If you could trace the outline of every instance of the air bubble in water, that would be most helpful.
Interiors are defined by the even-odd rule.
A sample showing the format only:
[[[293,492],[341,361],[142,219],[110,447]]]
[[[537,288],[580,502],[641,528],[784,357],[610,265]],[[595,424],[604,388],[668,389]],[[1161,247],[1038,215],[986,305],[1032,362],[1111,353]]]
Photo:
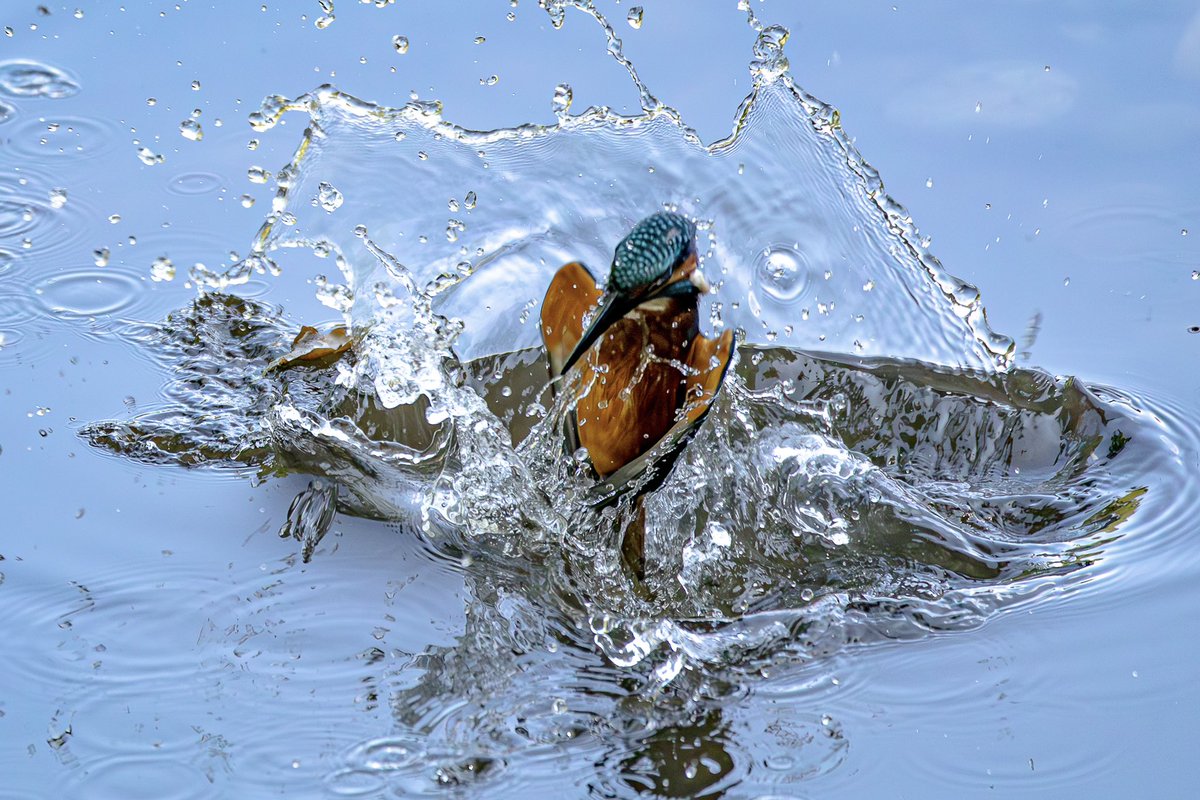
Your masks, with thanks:
[[[203,131],[199,122],[194,119],[188,119],[181,122],[179,126],[180,134],[185,138],[194,141],[199,141],[203,139]]]
[[[322,209],[329,213],[336,211],[343,203],[344,199],[342,193],[328,182],[319,182],[317,201]]]
[[[791,246],[773,246],[764,249],[760,254],[756,271],[758,280],[767,294],[779,300],[786,301],[793,300],[802,294],[807,284],[807,274],[800,254]]]
[[[394,35],[392,38],[392,44],[395,50],[399,54],[406,54],[409,49],[409,41],[407,37],[402,35]]]
[[[150,275],[152,280],[156,282],[161,282],[170,281],[174,279],[176,272],[175,266],[170,259],[165,256],[160,256],[154,260],[151,266]]]

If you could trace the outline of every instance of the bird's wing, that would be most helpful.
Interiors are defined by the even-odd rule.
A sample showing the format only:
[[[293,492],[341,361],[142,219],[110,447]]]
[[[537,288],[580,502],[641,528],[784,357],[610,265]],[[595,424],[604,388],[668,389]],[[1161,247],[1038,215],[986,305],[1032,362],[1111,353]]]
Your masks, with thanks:
[[[588,501],[594,508],[602,508],[615,502],[632,488],[639,494],[654,490],[665,480],[679,453],[703,421],[722,385],[731,363],[736,342],[733,331],[727,331],[715,339],[697,336],[689,349],[687,363],[696,372],[685,379],[685,415],[668,430],[654,446],[598,483],[588,492]]]
[[[541,333],[546,349],[552,378],[560,376],[564,364],[583,335],[583,317],[598,301],[602,293],[590,271],[581,262],[570,262],[559,269],[547,290],[541,309]]]
[[[699,334],[694,338],[686,358],[686,363],[694,372],[686,377],[684,406],[688,423],[697,424],[707,412],[723,381],[731,360],[733,348],[733,330],[727,330],[713,340]]]

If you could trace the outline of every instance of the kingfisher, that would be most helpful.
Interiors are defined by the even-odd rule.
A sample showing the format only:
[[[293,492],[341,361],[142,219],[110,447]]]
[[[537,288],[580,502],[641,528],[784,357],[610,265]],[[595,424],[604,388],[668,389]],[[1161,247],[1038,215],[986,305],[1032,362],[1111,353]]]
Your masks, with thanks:
[[[698,333],[698,303],[700,295],[711,290],[698,266],[695,223],[678,213],[660,212],[643,219],[616,245],[607,284],[602,291],[590,270],[579,261],[562,266],[551,281],[542,305],[540,325],[553,381],[575,369],[580,373],[575,408],[565,432],[572,453],[582,447],[599,481],[590,498],[597,509],[613,503],[630,490],[637,490],[639,522],[645,519],[640,495],[661,485],[679,452],[707,414],[723,382],[732,357],[734,337],[729,329],[713,339]],[[643,577],[643,524],[633,524],[623,533],[622,556],[639,578]]]

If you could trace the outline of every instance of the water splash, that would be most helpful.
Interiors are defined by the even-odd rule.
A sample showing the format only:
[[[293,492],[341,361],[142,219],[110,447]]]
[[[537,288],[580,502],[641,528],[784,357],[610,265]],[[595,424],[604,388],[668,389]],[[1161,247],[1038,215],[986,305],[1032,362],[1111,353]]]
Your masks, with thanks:
[[[302,471],[336,483],[340,510],[407,522],[443,549],[512,573],[512,596],[560,621],[564,638],[592,643],[614,664],[639,673],[652,693],[686,682],[692,667],[707,681],[739,680],[775,658],[809,662],[860,644],[976,628],[1000,610],[1068,585],[1097,561],[1146,499],[1153,476],[1179,473],[1160,426],[1119,395],[1010,366],[1012,341],[989,330],[977,290],[948,274],[926,250],[911,219],[852,145],[835,109],[799,89],[788,74],[786,28],[764,25],[742,4],[757,37],[749,67],[753,84],[726,139],[707,145],[643,85],[612,27],[590,2],[539,2],[559,28],[569,6],[594,18],[639,91],[643,113],[625,118],[603,107],[571,114],[569,86],[554,91],[555,124],[476,133],[446,122],[437,103],[415,101],[398,110],[365,103],[328,86],[294,99],[271,96],[250,119],[256,130],[268,130],[289,111],[307,115],[308,126],[293,160],[274,176],[276,192],[247,259],[224,273],[193,268],[192,277],[210,292],[145,336],[179,373],[171,409],[83,429],[93,443],[148,462],[247,465],[263,475]],[[531,319],[555,268],[577,258],[602,266],[632,222],[661,206],[698,220],[702,266],[721,283],[704,319],[747,332],[737,373],[664,485],[646,500],[647,576],[641,584],[622,571],[616,543],[638,514],[628,501],[597,513],[586,500],[592,484],[582,464],[564,456],[561,432],[572,388],[550,397]],[[275,369],[292,336],[277,310],[216,292],[284,267],[293,247],[333,259],[343,282],[317,279],[318,298],[343,315],[355,339],[351,353],[332,364]],[[334,498],[310,493],[299,500],[297,529],[311,554]],[[490,627],[461,646],[471,653],[519,649]],[[479,615],[495,613],[498,590],[478,582]],[[436,674],[429,682],[476,679],[483,659],[472,670]],[[265,182],[271,173],[254,166],[250,179]]]

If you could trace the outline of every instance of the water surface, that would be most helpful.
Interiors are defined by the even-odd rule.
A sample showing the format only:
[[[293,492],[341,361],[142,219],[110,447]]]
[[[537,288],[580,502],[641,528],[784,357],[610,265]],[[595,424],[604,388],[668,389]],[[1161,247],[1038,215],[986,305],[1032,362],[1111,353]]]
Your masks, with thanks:
[[[1189,90],[1188,9],[1167,4],[1128,27],[1124,10],[1026,11],[1040,31],[993,63],[955,52],[965,21],[884,5],[848,19],[753,4],[759,30],[740,11],[684,16],[675,4],[647,5],[637,29],[620,6],[602,7],[644,84],[605,54],[604,30],[579,10],[481,5],[470,22],[342,2],[323,28],[296,12],[54,10],[14,24],[1,130],[16,161],[5,179],[0,298],[8,425],[0,447],[16,515],[0,542],[0,597],[14,623],[0,703],[13,796],[176,796],[478,793],[802,795],[916,788],[955,797],[996,789],[1060,796],[1065,791],[1185,780],[1161,760],[1189,738],[1187,650],[1178,633],[1194,602],[1187,536],[1196,448],[1186,376],[1193,243],[1186,166],[1149,146],[1195,124],[1147,75]],[[587,481],[558,456],[533,328],[542,289],[559,262],[581,256],[598,268],[631,221],[664,203],[702,221],[706,267],[725,281],[706,307],[706,326],[745,330],[738,375],[650,508],[651,592],[630,584],[609,555],[620,519],[594,519],[575,499]],[[301,323],[330,323],[343,315],[365,332],[354,356],[326,369],[269,370]],[[1138,78],[1167,124],[1095,134],[1089,93]],[[65,45],[90,41],[108,69],[131,57],[120,37],[145,43],[137,57],[167,72],[152,92],[104,83],[105,70],[75,60]],[[259,79],[190,44],[205,24],[240,43],[272,36]],[[1118,84],[1104,58],[1117,34],[1160,44],[1172,57],[1131,64]],[[263,93],[302,99],[271,128],[275,108],[243,125]],[[868,95],[885,61],[904,65],[885,103]],[[676,42],[684,30],[714,53],[709,71]],[[533,46],[555,68],[527,75],[519,65]],[[937,33],[947,46],[914,57],[910,45]],[[984,286],[995,335],[978,296],[952,272]],[[224,291],[195,299],[197,278]],[[857,149],[889,179],[887,195]]]

